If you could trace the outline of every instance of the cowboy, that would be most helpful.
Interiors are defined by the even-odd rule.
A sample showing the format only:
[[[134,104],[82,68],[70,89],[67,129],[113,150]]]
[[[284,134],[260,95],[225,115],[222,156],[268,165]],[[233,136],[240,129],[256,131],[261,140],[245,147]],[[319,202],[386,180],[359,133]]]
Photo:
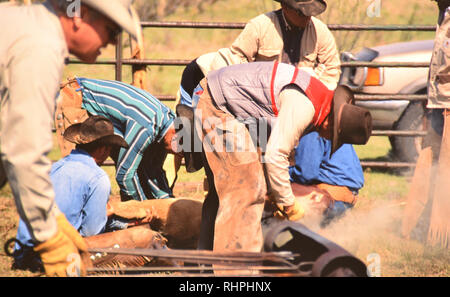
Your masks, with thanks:
[[[302,136],[295,150],[293,164],[289,167],[289,171],[293,192],[297,199],[300,199],[305,208],[311,209],[313,213],[317,212],[322,214],[320,225],[324,228],[334,220],[344,215],[346,211],[352,208],[356,203],[359,190],[364,186],[364,176],[360,161],[352,145],[345,143],[331,156],[332,143],[329,135],[320,135],[317,131],[314,131]]]
[[[122,136],[129,144],[129,148],[116,149],[111,152],[111,156],[116,166],[116,180],[119,186],[122,201],[134,199],[140,201],[148,199],[160,199],[173,197],[172,189],[168,183],[163,165],[168,153],[176,155],[180,153],[177,147],[174,119],[175,115],[172,110],[146,91],[122,82],[81,78],[67,82],[61,92],[62,96],[58,99],[55,120],[60,147],[65,151],[71,147],[61,136],[67,126],[77,121],[82,121],[90,115],[100,115],[109,119],[113,122],[115,133]]]
[[[210,72],[201,85],[204,91],[199,100],[195,113],[195,127],[202,142],[205,155],[205,170],[208,178],[209,190],[203,205],[202,220],[199,248],[217,251],[260,251],[262,246],[261,218],[266,195],[267,193],[289,220],[296,220],[302,217],[302,211],[293,194],[289,178],[289,155],[306,129],[313,129],[321,131],[332,131],[332,154],[336,151],[342,143],[366,143],[371,133],[371,116],[367,110],[350,104],[353,100],[352,92],[342,85],[332,92],[306,69],[296,67],[277,62],[257,62],[226,67]],[[259,158],[258,149],[264,153],[263,164]]]
[[[92,116],[82,123],[72,125],[63,133],[66,140],[76,144],[76,148],[66,157],[53,164],[50,175],[55,191],[55,202],[70,223],[83,237],[93,236],[105,231],[108,216],[107,211],[107,205],[111,190],[111,184],[108,176],[104,170],[100,167],[108,157],[112,149],[116,147],[128,148],[127,142],[120,136],[114,134],[114,129],[110,120],[100,116]],[[35,245],[23,221],[20,220],[16,239],[22,244],[16,244],[14,267],[20,269],[29,268],[34,271],[39,265],[38,260],[34,255],[33,249]]]
[[[435,0],[439,9],[438,22],[429,71],[428,86],[427,118],[429,122],[427,129],[427,134],[423,141],[421,150],[418,157],[411,185],[402,225],[402,234],[408,238],[412,235],[421,237],[416,231],[425,225],[427,229],[426,240],[429,245],[439,245],[445,248],[449,248],[450,236],[450,226],[448,218],[450,207],[448,196],[449,190],[447,186],[449,178],[448,169],[450,162],[450,145],[449,141],[450,121],[450,101],[450,37],[448,33],[450,29],[450,0]]]
[[[308,67],[313,69],[319,80],[332,90],[336,87],[340,77],[340,59],[334,37],[325,24],[315,17],[324,12],[327,6],[324,0],[274,0],[281,3],[281,9],[258,16],[250,20],[242,32],[230,47],[221,49],[215,52],[205,54],[191,61],[186,67],[182,75],[179,92],[179,104],[195,108],[199,97],[203,90],[198,84],[209,72],[229,65],[246,63],[258,61],[271,61],[275,60],[300,67]],[[185,152],[184,157],[188,172],[193,172],[201,169],[201,158],[193,152]]]
[[[0,4],[0,25],[2,29],[2,41],[0,45],[0,90],[2,107],[1,112],[2,127],[1,136],[1,156],[13,194],[20,217],[24,222],[38,246],[48,275],[65,276],[68,264],[68,255],[78,254],[78,250],[86,251],[87,247],[81,238],[62,217],[60,211],[51,207],[54,203],[54,192],[49,176],[51,164],[47,156],[52,147],[52,121],[59,84],[62,80],[63,66],[67,63],[69,52],[85,62],[94,62],[100,53],[100,49],[110,43],[115,43],[119,32],[123,29],[136,39],[140,37],[139,19],[131,6],[131,1],[121,1],[83,0],[79,1],[49,0],[43,3],[27,6]],[[80,271],[84,272],[82,264]]]
[[[319,79],[330,89],[336,88],[340,75],[340,59],[334,37],[325,24],[315,17],[325,11],[328,5],[322,0],[274,0],[281,3],[281,9],[258,16],[250,20],[239,36],[229,48],[223,48],[215,52],[205,54],[191,61],[186,67],[182,76],[180,88],[180,103],[189,106],[195,107],[198,97],[197,93],[202,91],[198,86],[199,81],[210,71],[229,65],[260,61],[271,61],[275,60],[300,67],[308,67],[313,68]]]

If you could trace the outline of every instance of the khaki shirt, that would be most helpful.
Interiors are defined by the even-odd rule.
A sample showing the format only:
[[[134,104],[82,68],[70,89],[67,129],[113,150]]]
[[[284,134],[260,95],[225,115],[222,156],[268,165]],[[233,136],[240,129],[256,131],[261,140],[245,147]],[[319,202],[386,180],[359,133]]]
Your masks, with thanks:
[[[231,47],[220,49],[218,54],[220,54],[212,64],[223,66],[224,62],[229,65],[258,61],[270,61],[277,60],[281,62],[283,47],[284,45],[279,21],[276,13],[273,11],[268,13],[258,16],[248,22],[244,29],[234,42]],[[335,89],[340,77],[340,59],[334,37],[325,24],[315,17],[311,17],[311,21],[304,30],[300,46],[300,59],[298,67],[309,67],[313,68],[319,79],[330,89]],[[214,70],[218,67],[212,67]]]
[[[428,92],[428,108],[450,108],[450,10],[448,7],[443,20],[438,27],[436,32],[435,43],[432,56],[429,73]]]
[[[53,147],[53,138],[52,131],[55,102],[59,89],[65,60],[68,56],[68,51],[60,21],[50,5],[47,3],[24,6],[0,5],[0,85],[1,107],[1,134],[0,138],[2,159],[20,216],[27,225],[33,231],[31,235],[38,242],[46,241],[54,235],[57,229],[55,217],[57,208],[54,202],[54,193],[49,174],[51,167],[51,161],[46,157]]]

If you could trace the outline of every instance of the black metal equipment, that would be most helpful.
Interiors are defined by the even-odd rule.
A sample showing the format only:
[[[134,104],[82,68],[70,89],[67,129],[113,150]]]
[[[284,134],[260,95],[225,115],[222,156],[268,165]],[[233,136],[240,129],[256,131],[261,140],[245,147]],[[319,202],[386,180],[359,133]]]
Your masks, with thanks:
[[[289,221],[280,221],[282,222],[272,224],[265,232],[264,241],[264,252],[275,252],[280,251],[291,252],[298,255],[292,262],[294,264],[310,262],[311,266],[307,268],[311,272],[309,276],[316,277],[347,277],[351,276],[358,277],[368,277],[366,265],[360,260],[341,247],[327,239],[313,232],[302,224]]]
[[[150,274],[163,272],[174,273],[179,276],[214,276],[216,272],[230,270],[239,270],[238,276],[248,276],[247,272],[258,272],[252,276],[317,277],[368,277],[367,268],[365,264],[340,246],[313,232],[303,225],[299,223],[287,221],[275,220],[263,223],[264,243],[264,249],[261,253],[253,252],[222,252],[191,250],[151,249],[124,249],[120,248],[90,249],[91,254],[100,254],[104,257],[116,255],[143,256],[167,261],[165,265],[152,265],[144,267],[99,267],[88,269],[89,274],[115,273],[124,274]]]

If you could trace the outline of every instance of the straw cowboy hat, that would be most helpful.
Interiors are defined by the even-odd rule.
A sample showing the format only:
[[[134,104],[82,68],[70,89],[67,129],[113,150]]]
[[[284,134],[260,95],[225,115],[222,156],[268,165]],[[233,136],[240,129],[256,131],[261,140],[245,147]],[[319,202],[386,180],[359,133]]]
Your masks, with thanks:
[[[333,122],[332,143],[332,148],[331,155],[344,143],[355,144],[366,144],[372,133],[372,118],[370,113],[367,109],[360,107],[354,105],[354,99],[353,92],[346,86],[340,85],[336,88],[333,100],[332,111],[331,118]]]
[[[320,14],[326,10],[327,6],[326,2],[322,0],[274,0],[283,4],[284,4],[306,16],[315,16]]]
[[[75,124],[68,127],[64,133],[64,138],[69,141],[76,144],[88,144],[97,141],[102,140],[102,143],[109,145],[122,147],[127,148],[129,147],[126,141],[120,136],[114,134],[114,130],[112,122],[108,119],[104,117],[100,116],[91,116],[82,123]]]
[[[143,45],[142,35],[142,31],[139,18],[137,13],[132,5],[132,0],[107,0],[109,1],[101,0],[81,0],[82,3],[94,9],[110,19],[127,32],[136,40],[139,45]]]

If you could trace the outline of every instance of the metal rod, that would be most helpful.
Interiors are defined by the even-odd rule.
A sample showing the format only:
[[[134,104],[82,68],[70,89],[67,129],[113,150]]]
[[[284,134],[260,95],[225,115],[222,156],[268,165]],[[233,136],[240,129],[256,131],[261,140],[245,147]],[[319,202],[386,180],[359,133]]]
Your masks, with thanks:
[[[123,59],[121,60],[116,58],[115,60],[110,59],[100,60],[94,64],[107,65],[116,65],[120,64],[127,65],[136,65],[159,66],[184,66],[190,63],[193,60],[179,59]],[[425,62],[370,62],[353,61],[349,62],[341,62],[341,67],[394,67],[417,68],[425,68],[429,67],[429,63]],[[71,64],[86,64],[79,60],[74,59],[70,59],[69,62]],[[118,55],[120,46],[116,46],[116,55]]]
[[[348,62],[341,62],[341,67],[410,67],[417,68],[415,67],[425,68],[429,67],[429,62],[372,62],[354,61],[350,61]]]
[[[427,135],[427,132],[422,130],[411,131],[407,130],[373,130],[371,136],[395,136],[414,137],[423,137]]]
[[[300,255],[289,252],[265,252],[261,253],[253,252],[224,252],[220,253],[211,251],[201,250],[173,250],[151,249],[138,249],[116,248],[94,248],[89,250],[90,253],[98,253],[130,255],[177,259],[193,260],[198,261],[226,261],[249,262],[269,261],[289,264],[286,259],[291,259]]]
[[[123,50],[122,45],[123,33],[118,34],[118,38],[116,47],[116,51],[115,70],[115,77],[116,81],[122,81],[122,60]]]
[[[101,268],[103,267],[88,268],[86,272],[107,272],[118,271],[127,272],[140,271],[147,272],[152,271],[156,272],[167,271],[193,271],[216,270],[257,270],[268,271],[273,270],[294,271],[298,268],[294,266],[244,266],[240,265],[240,266],[214,267],[201,267],[203,266],[195,267],[175,267],[171,266],[163,267],[127,267],[115,268],[109,267]]]
[[[175,59],[125,59],[121,62],[126,65],[134,65],[165,66],[184,66],[190,63],[193,60]]]
[[[397,100],[418,101],[422,101],[427,100],[427,95],[407,94],[360,94],[356,93],[358,94],[354,94],[355,98],[355,100],[360,101],[376,101]],[[174,101],[176,100],[176,96],[170,95],[155,95],[155,97],[162,101]]]
[[[76,59],[69,59],[69,64],[86,64],[87,66],[92,65],[92,66],[97,65],[115,65],[117,64],[115,59],[106,59],[98,60],[93,64],[88,64],[80,60]],[[117,48],[119,47],[116,47],[116,56],[117,54]]]
[[[236,23],[228,22],[201,22],[179,21],[159,21],[161,22],[153,21],[147,21],[145,22],[141,22],[141,26],[144,28],[180,28],[213,29],[243,29],[247,23],[240,22]]]
[[[422,101],[427,100],[427,95],[409,94],[354,94],[355,98],[355,100],[362,101],[376,101],[397,100],[401,100],[418,101]]]
[[[416,166],[416,163],[398,162],[391,162],[373,161],[361,161],[361,166],[364,168],[411,168]]]
[[[180,21],[149,21],[140,23],[143,28],[190,28],[219,29],[243,29],[247,23],[243,22],[202,22]],[[330,30],[339,31],[343,30],[346,31],[425,31],[434,32],[436,28],[434,25],[371,25],[349,24],[329,24],[328,27]]]
[[[389,162],[371,161],[367,161],[361,160],[361,165],[366,168],[370,167],[383,168],[391,168],[389,167],[396,168],[411,167],[415,167],[415,163],[397,162]],[[114,162],[109,160],[102,164],[102,166],[114,166]]]

